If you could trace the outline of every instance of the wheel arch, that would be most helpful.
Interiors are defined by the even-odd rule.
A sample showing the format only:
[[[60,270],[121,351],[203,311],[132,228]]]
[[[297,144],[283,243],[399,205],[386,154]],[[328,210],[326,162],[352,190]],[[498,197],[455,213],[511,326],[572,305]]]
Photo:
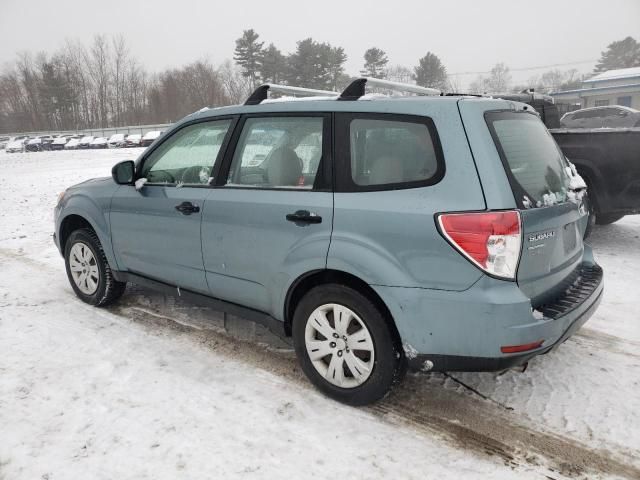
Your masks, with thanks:
[[[371,286],[357,276],[343,271],[331,269],[322,269],[308,272],[297,278],[290,286],[285,297],[284,314],[284,328],[287,336],[291,336],[291,327],[296,305],[308,291],[317,286],[330,283],[335,283],[349,286],[365,296],[382,312],[388,324],[395,344],[401,350],[402,343],[400,335],[390,310],[382,299]]]
[[[71,233],[75,230],[83,228],[87,228],[93,231],[102,245],[103,250],[110,266],[117,271],[117,263],[112,250],[109,233],[104,226],[98,225],[94,222],[91,216],[82,211],[74,209],[66,214],[63,218],[59,220],[59,226],[57,232],[60,251],[64,255],[65,244]]]
[[[64,217],[60,224],[59,232],[58,232],[61,249],[64,250],[66,242],[72,232],[78,229],[85,228],[91,229],[96,234],[96,230],[92,224],[84,217],[78,214],[71,214]]]

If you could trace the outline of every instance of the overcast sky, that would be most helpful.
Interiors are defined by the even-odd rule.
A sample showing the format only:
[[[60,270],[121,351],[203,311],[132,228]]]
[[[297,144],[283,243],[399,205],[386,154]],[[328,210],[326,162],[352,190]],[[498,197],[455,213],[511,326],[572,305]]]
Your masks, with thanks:
[[[429,50],[435,53],[442,59],[449,73],[488,71],[496,62],[505,62],[512,70],[513,80],[519,83],[548,69],[517,71],[524,68],[574,63],[557,67],[563,69],[576,68],[584,72],[590,71],[607,44],[630,35],[640,40],[640,0],[542,0],[530,1],[506,0],[384,1],[285,1],[107,0],[0,0],[0,64],[13,60],[16,52],[23,50],[50,52],[63,45],[65,38],[79,39],[88,44],[95,33],[124,34],[132,51],[149,70],[156,71],[205,57],[217,63],[232,57],[235,39],[241,35],[243,29],[254,28],[266,43],[273,42],[285,53],[294,51],[296,41],[307,37],[344,47],[348,56],[347,73],[356,74],[362,67],[364,51],[372,45],[386,50],[391,63],[412,66]],[[477,75],[471,74],[458,78],[464,86]]]

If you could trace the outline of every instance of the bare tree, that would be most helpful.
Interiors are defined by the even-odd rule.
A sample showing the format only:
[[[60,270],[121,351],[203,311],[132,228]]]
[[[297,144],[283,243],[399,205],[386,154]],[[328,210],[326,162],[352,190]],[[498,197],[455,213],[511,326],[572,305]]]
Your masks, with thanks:
[[[112,44],[113,54],[111,58],[111,70],[110,74],[111,78],[112,89],[110,97],[111,109],[113,113],[113,121],[115,125],[121,125],[123,113],[126,107],[124,102],[125,98],[126,82],[126,72],[129,61],[129,52],[123,35],[112,38]]]
[[[393,65],[387,69],[387,73],[386,78],[389,80],[398,82],[403,83],[413,83],[413,71],[409,68],[405,66],[401,65]]]
[[[87,64],[89,67],[89,72],[94,84],[94,95],[93,102],[98,112],[98,127],[109,127],[109,63],[110,51],[108,42],[104,35],[95,35],[87,60]]]
[[[38,92],[38,80],[34,65],[33,56],[28,52],[22,52],[18,54],[18,59],[16,65],[18,77],[21,85],[21,89],[23,93],[26,110],[29,120],[29,129],[36,130],[41,127],[41,116]]]
[[[218,72],[229,103],[242,103],[250,93],[251,89],[250,81],[228,60],[219,67]]]

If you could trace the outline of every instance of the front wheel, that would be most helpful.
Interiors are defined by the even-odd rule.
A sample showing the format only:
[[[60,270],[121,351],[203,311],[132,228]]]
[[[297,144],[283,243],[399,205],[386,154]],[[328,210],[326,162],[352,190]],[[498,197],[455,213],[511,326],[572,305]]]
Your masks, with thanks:
[[[106,306],[121,297],[125,290],[127,283],[115,281],[101,244],[97,236],[91,229],[79,229],[71,233],[65,245],[65,264],[68,278],[75,293],[83,302],[96,306]]]
[[[324,393],[334,399],[353,406],[369,404],[383,398],[404,374],[404,355],[394,340],[389,324],[384,315],[368,298],[352,288],[342,285],[328,284],[313,288],[302,299],[296,308],[292,324],[295,349],[303,370],[312,383]]]

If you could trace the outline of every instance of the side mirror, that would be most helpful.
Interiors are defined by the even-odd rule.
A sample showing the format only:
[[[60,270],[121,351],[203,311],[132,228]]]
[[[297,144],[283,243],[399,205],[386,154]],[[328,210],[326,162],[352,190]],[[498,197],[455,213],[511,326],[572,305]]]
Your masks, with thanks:
[[[135,167],[134,162],[130,160],[126,160],[118,163],[112,168],[112,176],[115,182],[120,185],[129,185],[133,184]]]

